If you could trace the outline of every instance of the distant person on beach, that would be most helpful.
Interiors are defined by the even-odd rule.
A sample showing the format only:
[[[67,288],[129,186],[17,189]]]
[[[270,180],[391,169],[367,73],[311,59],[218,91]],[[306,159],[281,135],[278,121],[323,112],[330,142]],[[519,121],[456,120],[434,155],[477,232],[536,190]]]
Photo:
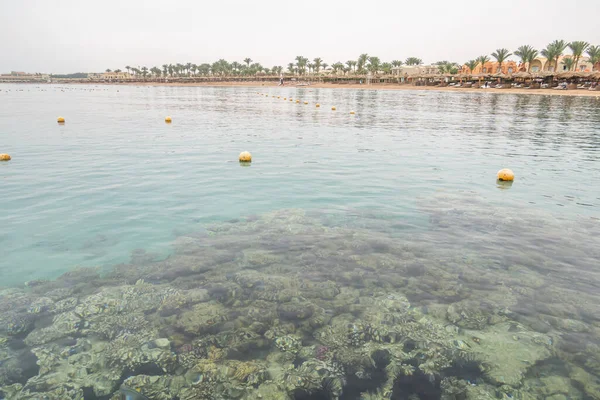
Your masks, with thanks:
[[[281,76],[280,81],[280,86],[283,86],[284,84],[284,80]]]

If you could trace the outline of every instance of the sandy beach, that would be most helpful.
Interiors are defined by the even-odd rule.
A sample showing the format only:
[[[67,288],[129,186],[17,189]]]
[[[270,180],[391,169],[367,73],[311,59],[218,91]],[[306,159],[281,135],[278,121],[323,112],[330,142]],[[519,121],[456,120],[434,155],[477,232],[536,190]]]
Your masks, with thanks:
[[[574,90],[534,89],[517,88],[505,89],[491,89],[445,87],[425,86],[416,86],[408,84],[379,84],[373,85],[317,83],[313,83],[306,85],[290,83],[286,83],[284,87],[287,88],[293,87],[307,89],[318,88],[337,89],[386,90],[438,91],[444,91],[462,93],[480,92],[506,94],[529,94],[563,96],[573,96],[596,97],[600,98],[600,91],[592,91],[580,89]],[[79,82],[54,82],[61,84],[109,85],[149,86],[198,87],[206,86],[211,87],[246,87],[269,88],[279,88],[278,83],[264,82],[225,82],[193,83],[173,82],[169,83],[159,82],[123,82],[117,83],[91,82],[87,83]]]

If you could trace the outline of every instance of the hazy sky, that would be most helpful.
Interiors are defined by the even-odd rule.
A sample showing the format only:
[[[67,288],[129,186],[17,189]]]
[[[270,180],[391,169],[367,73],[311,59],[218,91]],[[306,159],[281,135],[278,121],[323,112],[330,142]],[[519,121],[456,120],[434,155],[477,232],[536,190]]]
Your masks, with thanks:
[[[377,56],[384,62],[416,55],[428,63],[443,60],[462,62],[504,46],[511,51],[523,43],[541,48],[554,39],[581,40],[600,45],[600,29],[596,20],[600,14],[600,0],[485,0],[463,1],[434,0],[412,1],[368,1],[200,0],[149,0],[131,1],[99,0],[0,0],[0,72],[18,71],[59,73],[72,72],[98,72],[107,69],[124,69],[125,65],[150,67],[167,63],[204,63],[223,58],[229,61],[241,61],[247,56],[267,67],[278,65],[287,66],[298,54],[309,58],[322,57],[326,63],[355,59],[362,53]]]

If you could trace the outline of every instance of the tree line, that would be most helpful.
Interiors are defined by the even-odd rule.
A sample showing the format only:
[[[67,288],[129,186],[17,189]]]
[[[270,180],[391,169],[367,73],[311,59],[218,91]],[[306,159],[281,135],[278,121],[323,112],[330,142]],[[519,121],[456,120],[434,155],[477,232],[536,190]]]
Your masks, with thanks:
[[[297,75],[316,74],[326,70],[336,73],[351,73],[364,74],[368,72],[377,73],[382,72],[391,74],[392,68],[404,65],[422,65],[422,59],[415,57],[409,57],[405,61],[395,60],[388,62],[381,62],[380,58],[366,54],[360,54],[357,60],[350,60],[344,63],[338,62],[331,64],[325,63],[322,58],[318,57],[311,60],[303,56],[297,56],[294,62],[288,63],[286,70],[281,66],[265,67],[249,58],[244,59],[243,62],[231,62],[221,59],[211,64],[205,63],[199,65],[192,63],[163,64],[161,69],[157,66],[150,68],[125,66],[127,72],[137,77],[145,78],[149,76],[160,78],[175,77],[214,76],[251,76],[259,74],[274,75],[280,75],[286,73]],[[122,69],[115,69],[114,73],[121,73]],[[107,73],[114,71],[107,69]]]
[[[527,64],[527,72],[530,72],[532,62],[540,56],[545,57],[547,60],[545,67],[546,71],[553,67],[554,71],[558,71],[558,64],[559,60],[564,54],[567,48],[571,50],[571,55],[562,59],[562,63],[564,64],[568,71],[576,71],[582,56],[586,53],[589,58],[589,61],[592,65],[592,71],[600,61],[600,46],[596,45],[592,45],[584,41],[577,41],[567,42],[564,40],[555,40],[540,51],[529,45],[523,45],[519,47],[512,53],[507,49],[501,48],[490,54],[498,64],[497,72],[501,71],[502,64],[513,54],[519,58],[521,62]],[[480,65],[483,66],[491,60],[487,55],[483,55],[468,61],[464,64],[471,73]],[[457,71],[460,68],[456,66]]]
[[[395,67],[423,65],[423,60],[417,57],[409,57],[405,61],[395,60],[388,62],[382,62],[379,57],[369,55],[365,52],[355,60],[351,60],[329,64],[319,57],[312,60],[303,56],[297,56],[294,61],[289,63],[286,68],[279,66],[265,67],[250,58],[246,58],[241,62],[231,62],[221,59],[211,64],[207,63],[199,64],[189,63],[164,64],[160,67],[156,66],[151,68],[125,66],[126,71],[137,77],[145,78],[149,76],[157,78],[211,76],[253,76],[258,74],[279,75],[285,73],[302,76],[309,74],[318,74],[324,71],[330,71],[336,74],[365,74],[369,72],[373,74],[390,74]],[[539,56],[545,57],[548,61],[544,67],[548,70],[552,65],[557,72],[559,59],[569,47],[571,53],[570,57],[563,58],[562,62],[569,71],[576,70],[583,55],[588,54],[590,63],[594,66],[600,62],[600,46],[592,45],[584,41],[575,41],[555,40],[539,51],[532,46],[528,45],[519,46],[513,53],[505,48],[498,49],[489,55],[498,63],[497,72],[501,71],[503,63],[512,55],[519,57],[520,61],[528,64],[527,72],[530,72],[532,62]],[[445,74],[455,74],[462,70],[462,66],[457,63],[444,60],[434,63],[438,68],[439,72]],[[482,55],[474,59],[469,60],[463,64],[472,73],[479,65],[483,66],[491,60],[488,55]],[[123,70],[117,69],[113,71],[119,74]],[[105,72],[113,72],[109,68]]]

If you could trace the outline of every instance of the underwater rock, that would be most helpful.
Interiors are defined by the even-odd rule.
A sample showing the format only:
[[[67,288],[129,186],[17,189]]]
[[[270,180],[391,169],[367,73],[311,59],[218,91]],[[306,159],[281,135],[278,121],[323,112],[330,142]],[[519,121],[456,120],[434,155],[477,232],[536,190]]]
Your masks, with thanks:
[[[209,292],[205,289],[193,289],[191,290],[182,290],[171,293],[163,300],[158,310],[161,316],[166,317],[177,313],[187,306],[208,301],[209,299]]]
[[[27,311],[28,313],[33,314],[51,313],[55,311],[55,304],[53,300],[47,297],[40,297],[32,301]]]
[[[315,309],[314,305],[308,302],[292,302],[280,304],[277,311],[280,319],[285,320],[289,320],[294,321],[303,320],[309,318],[313,315]]]
[[[489,327],[482,331],[464,331],[464,335],[470,336],[471,347],[474,357],[485,364],[486,368],[485,375],[486,380],[496,385],[508,385],[514,387],[519,387],[528,370],[540,361],[549,358],[553,353],[552,340],[549,336],[539,333],[523,330],[515,331],[514,326],[509,323],[501,323]]]
[[[596,400],[600,400],[600,380],[598,377],[591,374],[584,369],[578,366],[574,365],[569,365],[569,376],[573,381],[577,382],[586,395],[590,398]]]
[[[6,312],[3,316],[2,320],[0,320],[0,333],[5,333],[10,336],[16,336],[21,337],[26,335],[34,329],[34,323],[35,317],[29,314],[24,314],[12,313]]]
[[[155,339],[154,343],[158,348],[165,349],[169,349],[170,347],[170,343],[168,339],[165,338]]]
[[[466,300],[450,305],[447,310],[447,319],[454,324],[467,329],[484,329],[487,325],[500,322],[507,319],[505,317],[499,316],[499,311],[496,307],[489,303]]]
[[[272,383],[264,383],[259,385],[257,389],[249,393],[246,399],[249,400],[291,400],[293,399],[284,389],[280,388],[278,384]]]
[[[152,376],[141,374],[129,377],[123,382],[122,388],[131,388],[131,389],[148,399],[165,400],[171,400],[175,398],[186,399],[192,399],[191,395],[198,396],[194,398],[206,398],[201,396],[201,392],[190,393],[188,390],[185,396],[177,396],[184,390],[189,388],[183,377],[179,376],[166,375],[160,376]],[[112,398],[119,400],[123,397],[119,394],[124,391],[120,391]],[[143,400],[133,398],[131,400]]]
[[[184,312],[179,315],[175,323],[175,327],[188,334],[195,335],[209,332],[218,328],[221,324],[229,319],[230,310],[221,304],[211,300],[210,302],[197,304],[193,306],[187,311]]]
[[[32,331],[25,339],[25,343],[29,346],[36,346],[69,336],[73,335],[79,331],[86,328],[89,324],[83,320],[80,316],[73,311],[64,313],[54,316],[52,325]]]
[[[302,343],[301,339],[290,335],[278,337],[275,340],[275,346],[282,351],[287,352],[295,353],[299,352],[302,346]]]

